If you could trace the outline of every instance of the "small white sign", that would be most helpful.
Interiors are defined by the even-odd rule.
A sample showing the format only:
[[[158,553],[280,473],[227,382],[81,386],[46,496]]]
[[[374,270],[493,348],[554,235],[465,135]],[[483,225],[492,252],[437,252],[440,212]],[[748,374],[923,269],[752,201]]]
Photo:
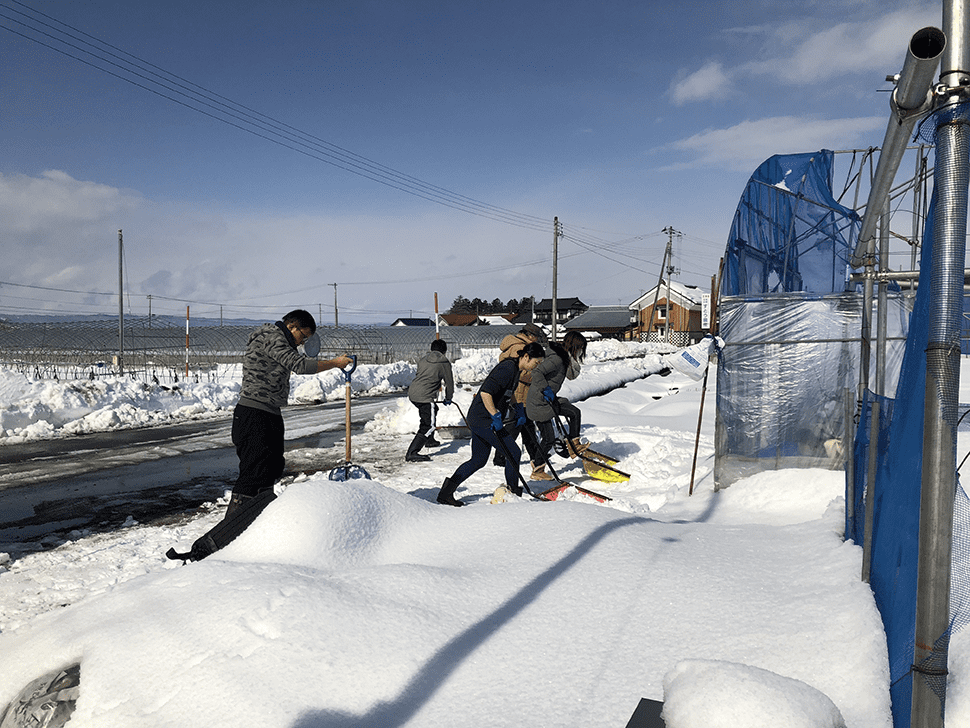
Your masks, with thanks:
[[[711,294],[707,293],[702,294],[701,309],[701,329],[709,332],[711,323]]]

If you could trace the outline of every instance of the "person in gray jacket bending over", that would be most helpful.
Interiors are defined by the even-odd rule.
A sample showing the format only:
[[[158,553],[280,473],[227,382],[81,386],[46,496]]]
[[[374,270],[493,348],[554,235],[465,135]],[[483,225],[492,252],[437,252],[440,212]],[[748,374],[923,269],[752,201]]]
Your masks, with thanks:
[[[354,361],[346,355],[327,360],[312,359],[297,349],[315,334],[316,326],[312,314],[298,308],[273,324],[264,324],[250,334],[243,362],[243,374],[240,396],[233,413],[232,438],[239,460],[239,475],[233,489],[226,515],[227,519],[244,504],[261,492],[272,488],[284,471],[284,425],[281,408],[288,403],[290,373],[312,374],[336,368],[345,368]]]
[[[437,408],[436,401],[443,381],[445,388],[443,404],[450,404],[454,393],[454,384],[451,363],[446,355],[447,345],[444,340],[436,339],[431,343],[430,352],[418,361],[416,374],[408,389],[409,400],[418,408],[420,421],[418,431],[409,446],[405,458],[407,462],[429,461],[430,457],[419,452],[425,445],[436,446],[440,444],[433,437]]]

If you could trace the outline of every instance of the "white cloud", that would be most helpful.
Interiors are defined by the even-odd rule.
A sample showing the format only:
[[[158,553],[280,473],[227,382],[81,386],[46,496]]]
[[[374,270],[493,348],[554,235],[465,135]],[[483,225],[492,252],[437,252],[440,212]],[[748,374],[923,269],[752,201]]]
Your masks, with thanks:
[[[0,287],[0,304],[10,310],[56,310],[77,313],[111,310],[118,283],[118,229],[124,229],[125,306],[142,315],[151,294],[153,313],[179,314],[192,302],[192,315],[218,316],[224,303],[227,315],[263,316],[266,310],[332,307],[334,281],[340,282],[341,307],[375,309],[379,320],[390,321],[410,310],[432,310],[432,294],[439,284],[449,303],[457,291],[480,290],[491,297],[508,298],[537,293],[530,276],[510,270],[488,275],[486,284],[464,274],[534,257],[528,232],[502,230],[499,238],[494,227],[469,226],[459,213],[431,208],[424,214],[405,213],[385,217],[325,214],[283,215],[147,199],[107,185],[78,181],[65,172],[46,172],[37,176],[0,176],[0,240],[4,240],[4,269],[0,279],[17,285]],[[467,263],[469,251],[491,251],[493,258]],[[42,291],[18,286],[43,286],[58,290]],[[75,292],[95,292],[100,295],[81,297]],[[503,281],[511,281],[509,291],[500,288]]]
[[[50,170],[42,173],[36,178],[24,175],[0,176],[0,217],[4,222],[4,227],[12,226],[20,232],[30,232],[43,226],[88,224],[136,207],[140,199],[108,185],[74,179],[64,171]]]
[[[774,76],[783,82],[811,85],[825,82],[835,78],[862,73],[868,73],[882,76],[897,72],[902,66],[910,39],[916,31],[929,25],[940,25],[940,12],[938,7],[932,10],[927,6],[918,6],[878,15],[869,20],[843,23],[805,34],[794,32],[792,25],[776,29],[774,38],[783,49],[766,59],[744,64],[738,71],[761,76]]]
[[[685,76],[679,77],[671,83],[670,91],[674,104],[679,106],[692,101],[701,101],[725,97],[731,91],[731,81],[722,64],[716,61],[710,61],[698,70]]]
[[[923,3],[888,12],[879,7],[873,8],[873,15],[831,25],[831,18],[826,16],[796,18],[783,23],[729,29],[725,32],[745,40],[739,46],[748,50],[748,55],[758,59],[741,62],[730,68],[719,61],[710,60],[698,70],[689,74],[680,73],[668,90],[675,105],[724,97],[744,80],[754,80],[760,85],[773,79],[779,83],[803,86],[820,85],[842,79],[851,79],[854,84],[861,74],[866,75],[865,88],[880,84],[883,78],[901,69],[910,39],[917,30],[929,26],[941,26],[941,13],[939,5]]]
[[[667,145],[666,149],[691,153],[694,157],[693,161],[667,166],[667,170],[712,167],[727,168],[739,171],[752,171],[771,155],[814,151],[820,149],[854,148],[856,140],[886,126],[885,117],[867,117],[836,119],[821,119],[793,116],[776,116],[752,121],[748,120],[723,129],[709,129]]]

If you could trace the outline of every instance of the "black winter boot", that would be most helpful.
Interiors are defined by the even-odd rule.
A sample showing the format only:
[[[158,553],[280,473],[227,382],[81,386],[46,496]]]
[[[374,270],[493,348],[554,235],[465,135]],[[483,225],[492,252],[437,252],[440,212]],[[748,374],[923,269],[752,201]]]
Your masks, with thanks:
[[[425,462],[430,461],[430,457],[419,452],[421,448],[425,445],[427,439],[425,435],[419,433],[415,436],[410,444],[406,454],[405,459],[408,462]]]
[[[458,485],[453,483],[450,478],[446,478],[443,483],[436,499],[437,503],[459,507],[466,504],[462,501],[455,498],[454,494],[457,489]]]

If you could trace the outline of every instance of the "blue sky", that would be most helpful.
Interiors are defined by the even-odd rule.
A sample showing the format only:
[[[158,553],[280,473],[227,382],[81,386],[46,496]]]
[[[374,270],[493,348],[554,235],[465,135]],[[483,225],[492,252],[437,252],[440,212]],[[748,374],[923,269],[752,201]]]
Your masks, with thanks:
[[[758,164],[772,154],[879,146],[890,114],[887,75],[900,71],[909,39],[921,26],[941,24],[941,3],[848,1],[518,2],[167,0],[155,3],[108,0],[0,0],[0,230],[5,254],[0,286],[0,315],[47,312],[117,313],[117,230],[124,230],[126,311],[166,313],[269,319],[303,306],[332,324],[335,282],[341,323],[373,323],[432,313],[436,291],[442,311],[459,295],[486,300],[552,296],[553,216],[562,221],[557,294],[595,305],[628,304],[657,283],[669,226],[675,229],[675,281],[709,288],[744,184]]]

